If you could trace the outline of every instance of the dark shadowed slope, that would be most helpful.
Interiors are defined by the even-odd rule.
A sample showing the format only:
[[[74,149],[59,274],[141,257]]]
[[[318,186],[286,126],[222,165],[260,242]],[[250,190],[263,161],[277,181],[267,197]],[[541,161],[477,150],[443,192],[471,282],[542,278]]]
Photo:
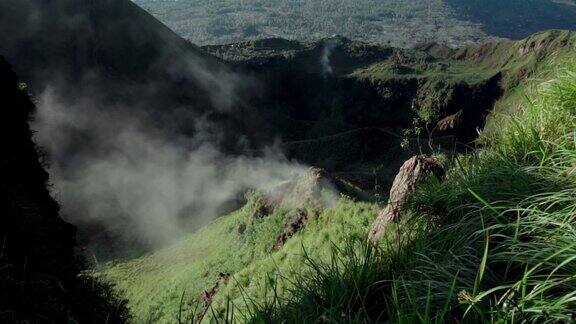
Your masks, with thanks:
[[[576,6],[568,4],[571,1],[525,0],[445,0],[447,4],[454,8],[455,12],[459,18],[472,21],[481,24],[483,29],[486,33],[491,35],[515,39],[523,38],[540,31],[547,29],[561,29],[576,30]]]
[[[230,109],[234,104],[235,83],[234,76],[225,65],[184,40],[129,0],[5,0],[0,3],[0,52],[13,64],[16,71],[37,95],[48,86],[55,87],[65,92],[70,99],[86,96],[97,98],[102,102],[109,101],[148,111],[183,109],[203,113],[208,111]]]
[[[240,94],[249,91],[238,91],[249,87],[249,82],[242,80],[217,59],[205,53],[180,37],[129,0],[5,0],[0,3],[0,52],[13,64],[16,71],[38,96],[48,85],[64,93],[70,102],[87,96],[92,100],[97,99],[101,106],[121,105],[134,110],[142,110],[152,114],[156,123],[184,132],[189,132],[191,127],[190,118],[170,118],[166,112],[178,111],[183,115],[190,115],[194,118],[207,114],[227,112],[241,104]],[[236,128],[242,128],[243,122],[236,120]]]
[[[2,108],[0,123],[0,180],[0,322],[5,323],[63,323],[73,321],[87,323],[122,322],[124,317],[123,305],[117,302],[106,288],[90,279],[78,277],[81,267],[73,252],[75,244],[75,228],[64,221],[58,216],[59,206],[48,194],[48,175],[40,163],[37,149],[31,139],[32,133],[27,125],[34,107],[25,90],[18,86],[15,74],[11,70],[7,63],[0,57],[0,104]]]
[[[136,79],[161,70],[163,65],[175,60],[184,60],[187,54],[193,54],[199,58],[206,59],[194,46],[184,41],[163,25],[130,1],[102,0],[54,0],[50,1],[32,0],[5,0],[0,3],[0,35],[3,39],[0,50],[15,65],[15,69],[27,79],[38,76],[40,72],[47,73],[44,77],[53,78],[55,71],[66,72],[74,77],[84,77],[87,72],[95,72],[117,77]]]
[[[499,40],[454,49],[436,44],[424,45],[415,49],[402,49],[368,44],[337,37],[313,43],[302,43],[277,39],[259,40],[227,45],[203,47],[209,52],[235,63],[257,75],[263,82],[267,96],[263,97],[261,107],[275,107],[261,112],[278,130],[288,151],[314,165],[330,169],[341,169],[358,162],[384,157],[402,136],[393,137],[383,129],[399,134],[413,127],[414,119],[418,120],[425,133],[443,140],[455,135],[459,143],[469,144],[478,134],[476,128],[482,128],[486,115],[493,110],[495,101],[502,95],[510,94],[522,79],[531,77],[553,58],[560,57],[573,50],[576,40],[574,32],[553,30],[536,34],[520,41]],[[455,115],[462,111],[461,122],[450,129],[434,129],[441,120]]]
[[[186,156],[207,137],[216,148],[228,153],[243,139],[241,135],[263,134],[258,116],[248,105],[244,105],[242,96],[250,91],[250,79],[237,75],[224,64],[182,39],[129,0],[8,0],[0,2],[0,52],[10,58],[40,104],[35,128],[38,132],[37,139],[47,149],[50,161],[52,178],[58,191],[60,183],[72,182],[86,174],[86,169],[105,158],[115,156],[125,160],[132,147],[141,147],[150,153],[149,142],[139,144],[133,136],[126,136],[128,144],[122,146],[122,136],[136,128],[145,135],[140,137],[157,139],[155,148],[172,147],[178,156]],[[79,220],[91,220],[84,209],[63,200],[63,216],[79,226],[79,232],[94,236],[100,233],[100,227],[90,223],[81,228]],[[150,162],[139,152],[129,159],[127,169],[135,170],[134,165]],[[109,217],[119,216],[113,225],[131,233],[132,227],[121,225],[122,210],[114,209]],[[162,165],[161,170],[176,170],[173,166]],[[89,199],[102,204],[111,203],[102,199]],[[156,171],[149,179],[159,178]],[[118,168],[113,168],[104,174],[110,174]],[[205,137],[195,137],[202,131]]]

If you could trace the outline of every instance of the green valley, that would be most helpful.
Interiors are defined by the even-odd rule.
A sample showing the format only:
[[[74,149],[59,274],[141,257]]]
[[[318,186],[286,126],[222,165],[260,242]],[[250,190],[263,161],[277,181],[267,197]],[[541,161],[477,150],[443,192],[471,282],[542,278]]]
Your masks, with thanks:
[[[299,1],[277,0],[245,0],[241,1],[221,0],[216,1],[198,0],[134,0],[141,6],[184,38],[201,45],[230,43],[248,40],[277,37],[295,40],[306,40],[313,41],[337,34],[353,39],[374,43],[405,47],[432,41],[454,46],[469,44],[490,37],[520,39],[545,29],[574,29],[576,25],[576,9],[571,1],[533,0],[481,0],[371,0],[351,1],[347,0]]]

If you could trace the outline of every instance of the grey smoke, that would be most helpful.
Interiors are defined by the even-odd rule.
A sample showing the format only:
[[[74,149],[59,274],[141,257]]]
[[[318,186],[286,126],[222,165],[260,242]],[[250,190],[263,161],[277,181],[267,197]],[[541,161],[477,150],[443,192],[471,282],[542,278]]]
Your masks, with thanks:
[[[178,137],[150,127],[143,117],[134,113],[124,114],[108,107],[102,107],[91,98],[85,98],[74,105],[67,104],[54,89],[48,89],[40,98],[34,127],[37,131],[37,142],[57,161],[66,153],[61,150],[77,139],[70,137],[70,128],[89,133],[97,143],[93,151],[66,159],[66,163],[52,164],[50,171],[55,193],[62,204],[64,215],[72,222],[78,224],[97,222],[104,224],[111,230],[119,231],[131,238],[137,238],[153,246],[164,244],[192,229],[205,224],[217,216],[222,206],[250,188],[266,191],[280,183],[307,172],[305,167],[287,160],[279,150],[270,147],[261,157],[228,157],[202,136],[191,138]],[[205,126],[202,121],[196,126],[200,129]]]
[[[182,52],[181,58],[177,61],[172,61],[168,58],[162,58],[160,62],[171,62],[165,66],[168,73],[176,79],[191,79],[202,89],[208,93],[211,102],[213,106],[218,112],[229,113],[233,108],[241,99],[241,95],[245,93],[254,92],[258,85],[256,80],[250,76],[234,73],[220,66],[219,67],[211,66],[205,59],[190,53]]]
[[[331,57],[333,51],[336,47],[338,45],[336,40],[332,39],[327,41],[326,41],[323,47],[322,52],[320,59],[321,69],[322,69],[322,73],[324,76],[328,76],[333,74],[333,68],[330,61]]]
[[[243,98],[258,92],[256,81],[249,77],[232,72],[217,60],[204,55],[166,30],[152,24],[115,18],[110,21],[93,21],[92,17],[102,17],[101,8],[117,8],[115,1],[96,1],[84,6],[76,1],[39,2],[30,0],[10,0],[0,4],[0,8],[17,8],[17,15],[0,15],[4,18],[14,20],[11,41],[4,45],[10,56],[16,59],[31,76],[45,71],[39,56],[20,55],[21,44],[34,44],[45,53],[55,50],[61,51],[61,57],[55,57],[46,74],[48,78],[34,88],[43,89],[38,96],[38,107],[33,126],[36,131],[36,142],[47,152],[54,195],[62,206],[63,216],[76,225],[103,224],[109,231],[146,243],[152,248],[172,241],[220,216],[225,206],[249,189],[266,190],[307,171],[307,167],[289,161],[278,148],[270,147],[258,156],[228,156],[219,150],[219,125],[207,121],[204,114],[236,114],[235,108],[244,105]],[[166,94],[166,88],[192,92],[182,103],[177,97],[168,107],[162,107],[164,98],[156,93]],[[73,72],[82,67],[78,78],[87,84],[65,84],[68,78],[58,76],[70,71],[57,71],[71,66]],[[106,93],[99,93],[100,86],[111,79],[108,73],[127,82],[112,84]],[[126,94],[131,104],[110,104],[110,96]],[[194,137],[184,136],[180,125],[192,125]],[[126,43],[124,50],[115,52],[110,40]],[[130,79],[135,71],[150,81],[143,84],[140,78]],[[58,31],[58,37],[44,37],[45,30]],[[133,99],[133,92],[142,93],[142,98]],[[115,39],[115,31],[120,31],[121,38]]]

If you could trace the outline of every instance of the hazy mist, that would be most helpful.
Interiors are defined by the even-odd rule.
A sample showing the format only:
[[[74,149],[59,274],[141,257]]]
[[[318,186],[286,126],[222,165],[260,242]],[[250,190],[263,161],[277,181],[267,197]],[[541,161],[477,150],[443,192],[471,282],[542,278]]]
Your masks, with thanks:
[[[29,0],[9,0],[0,4],[0,18],[5,19],[0,32],[10,36],[8,43],[0,46],[6,56],[30,83],[38,108],[32,124],[36,142],[46,152],[54,197],[62,204],[63,217],[78,226],[82,242],[113,237],[154,248],[202,226],[228,211],[248,189],[266,190],[305,172],[307,167],[288,160],[277,146],[268,144],[278,141],[263,130],[254,141],[248,138],[261,130],[259,116],[244,99],[259,95],[263,87],[254,78],[231,70],[229,66],[182,39],[131,2],[107,0],[85,4],[72,0],[48,2]],[[334,46],[330,41],[318,63],[330,74],[330,54]],[[253,152],[243,156],[237,152]]]
[[[227,67],[176,36],[162,26],[157,27],[130,25],[130,17],[110,19],[112,26],[94,26],[90,16],[102,9],[96,4],[86,9],[65,1],[57,3],[67,10],[27,0],[22,6],[12,2],[16,17],[23,16],[25,23],[14,37],[14,42],[43,42],[42,32],[48,27],[61,31],[62,40],[53,39],[37,46],[43,47],[76,46],[73,61],[51,62],[48,70],[22,64],[33,75],[49,76],[34,84],[37,112],[33,122],[36,143],[46,152],[54,197],[61,203],[64,218],[80,227],[80,233],[106,238],[108,234],[152,248],[165,244],[221,215],[249,189],[265,190],[306,171],[305,167],[287,160],[281,151],[273,147],[264,148],[255,156],[233,156],[222,151],[218,145],[223,133],[229,130],[208,117],[215,114],[233,116],[243,97],[259,90],[254,78],[230,71]],[[238,147],[242,147],[247,134],[234,134]],[[58,24],[49,18],[52,13],[58,13]],[[138,62],[122,61],[123,55],[127,55]],[[100,43],[111,37],[113,45]],[[146,28],[155,31],[160,30],[149,37]],[[167,97],[167,93],[180,96],[185,99]],[[137,71],[137,78],[130,80],[132,71]],[[66,76],[71,72],[79,73],[72,79]],[[129,52],[115,53],[116,48],[125,50]],[[59,44],[69,38],[72,44]],[[181,125],[192,131],[181,132]],[[119,14],[126,9],[118,5]],[[140,24],[148,18],[140,16]],[[117,6],[112,1],[104,5]],[[11,52],[16,58],[21,53]]]
[[[34,125],[37,143],[46,150],[51,161],[50,172],[56,198],[62,203],[64,216],[71,222],[81,225],[95,222],[103,224],[110,230],[150,246],[162,245],[185,233],[205,224],[221,213],[226,206],[242,195],[248,189],[267,190],[306,171],[305,167],[287,160],[280,151],[273,148],[266,149],[261,157],[227,156],[209,141],[213,136],[204,135],[202,129],[206,127],[215,128],[203,119],[194,121],[199,134],[192,138],[167,133],[153,126],[144,115],[118,108],[102,106],[90,98],[83,98],[70,106],[55,89],[49,87],[40,98]],[[79,143],[83,147],[72,155],[66,148]],[[72,137],[82,133],[88,141]]]
[[[338,46],[337,41],[332,39],[333,40],[328,40],[324,45],[322,50],[322,54],[320,58],[320,63],[322,68],[322,72],[324,76],[332,75],[333,73],[333,69],[330,60],[333,50]]]

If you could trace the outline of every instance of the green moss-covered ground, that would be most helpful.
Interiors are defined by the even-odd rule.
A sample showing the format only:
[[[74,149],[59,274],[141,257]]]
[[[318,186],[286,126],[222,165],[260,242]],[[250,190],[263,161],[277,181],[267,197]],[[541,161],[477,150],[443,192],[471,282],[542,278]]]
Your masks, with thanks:
[[[253,206],[258,200],[253,197],[242,209],[219,219],[175,245],[145,257],[128,262],[108,265],[103,275],[117,284],[118,288],[130,302],[130,308],[139,321],[147,321],[167,323],[176,321],[182,302],[184,319],[193,316],[195,308],[201,306],[199,297],[202,291],[212,288],[221,273],[232,274],[233,278],[219,292],[212,306],[216,312],[226,309],[226,298],[230,298],[239,306],[245,305],[244,298],[246,294],[257,299],[274,293],[268,281],[279,276],[288,276],[304,268],[303,246],[311,257],[319,260],[328,258],[334,245],[343,247],[344,243],[352,237],[362,237],[377,214],[377,206],[373,204],[356,202],[348,198],[342,198],[312,217],[304,230],[292,237],[282,249],[276,252],[270,252],[277,237],[282,231],[284,223],[293,217],[295,210],[278,210],[263,218],[253,218]],[[276,287],[281,291],[289,283],[285,282]],[[239,234],[240,225],[246,226],[244,232]]]

